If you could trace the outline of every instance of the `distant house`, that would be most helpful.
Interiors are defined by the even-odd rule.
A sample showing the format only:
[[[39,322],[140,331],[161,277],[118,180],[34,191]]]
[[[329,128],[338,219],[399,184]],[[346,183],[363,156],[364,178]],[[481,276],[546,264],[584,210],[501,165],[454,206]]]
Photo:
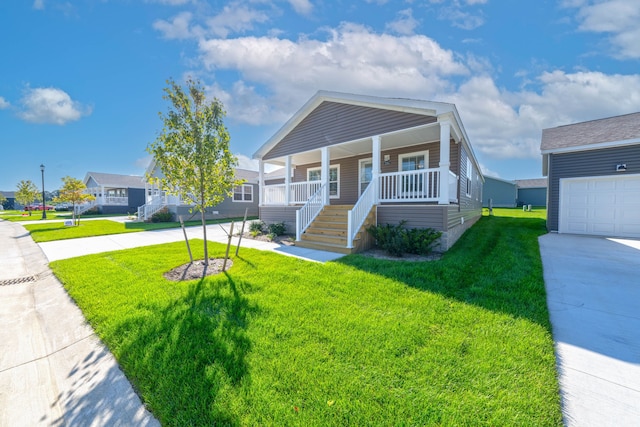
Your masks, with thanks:
[[[209,219],[243,217],[246,209],[248,217],[258,217],[258,172],[244,169],[238,168],[235,171],[235,178],[245,180],[245,183],[234,188],[232,197],[227,197],[219,204],[206,210],[205,217]],[[145,190],[146,198],[138,208],[138,219],[142,221],[149,220],[154,213],[164,208],[185,219],[192,217],[196,213],[191,211],[193,206],[186,203],[178,196],[169,195],[159,189],[155,183],[145,182]],[[162,173],[153,160],[147,169],[147,175],[158,178],[162,177]]]
[[[319,91],[296,113],[253,155],[260,163],[260,218],[267,223],[284,221],[290,230],[296,234],[296,245],[346,253],[364,250],[372,243],[364,230],[367,225],[405,222],[411,228],[432,228],[441,232],[440,249],[445,250],[451,247],[465,231],[481,217],[482,194],[484,178],[457,110],[454,104],[411,99],[389,98]],[[264,174],[266,164],[282,167],[283,174],[275,177]]]
[[[3,209],[11,210],[15,209],[16,210],[20,210],[24,208],[24,206],[18,203],[15,199],[15,192],[13,191],[2,191],[1,193],[3,194],[6,199],[6,201],[1,205],[5,208]]]
[[[518,198],[518,190],[515,182],[495,177],[485,176],[485,181],[483,189],[483,207],[500,207],[511,208],[516,207]]]
[[[542,133],[541,150],[543,158],[543,175],[548,176],[548,208],[547,229],[554,232],[640,238],[640,112],[545,129]]]
[[[517,188],[517,202],[518,206],[526,205],[530,205],[538,207],[546,207],[547,203],[547,178],[537,178],[535,179],[525,179],[515,180],[515,184]]]
[[[88,172],[83,181],[87,188],[85,192],[94,196],[95,201],[82,205],[80,212],[96,208],[102,213],[109,214],[132,214],[136,212],[139,205],[144,203],[144,186],[143,177],[138,175],[126,175],[92,172]]]

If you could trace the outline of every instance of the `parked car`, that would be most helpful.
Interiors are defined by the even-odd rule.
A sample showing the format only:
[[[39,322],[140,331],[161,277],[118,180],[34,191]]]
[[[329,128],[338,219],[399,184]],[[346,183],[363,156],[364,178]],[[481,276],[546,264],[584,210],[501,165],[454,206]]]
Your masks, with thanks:
[[[25,206],[25,211],[42,211],[43,209],[43,205],[41,204],[33,204]],[[45,205],[44,208],[44,210],[54,210],[54,207],[51,205]]]
[[[55,210],[60,211],[67,211],[71,209],[71,204],[69,203],[60,203],[56,205],[55,206]]]

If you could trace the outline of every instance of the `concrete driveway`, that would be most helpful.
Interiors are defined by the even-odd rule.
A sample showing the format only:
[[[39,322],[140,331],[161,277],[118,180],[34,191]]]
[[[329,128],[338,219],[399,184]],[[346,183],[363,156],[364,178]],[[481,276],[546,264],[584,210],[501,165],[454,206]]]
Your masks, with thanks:
[[[550,317],[556,349],[556,356],[565,426],[640,426],[640,241],[559,234],[547,234],[539,238]]]

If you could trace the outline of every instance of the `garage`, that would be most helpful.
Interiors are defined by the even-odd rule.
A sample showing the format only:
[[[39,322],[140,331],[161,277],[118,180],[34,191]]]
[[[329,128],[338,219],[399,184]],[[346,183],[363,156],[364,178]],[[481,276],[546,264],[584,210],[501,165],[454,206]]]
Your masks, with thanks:
[[[559,232],[564,233],[622,237],[640,238],[640,174],[636,175],[619,175],[581,178],[560,178],[559,217]]]

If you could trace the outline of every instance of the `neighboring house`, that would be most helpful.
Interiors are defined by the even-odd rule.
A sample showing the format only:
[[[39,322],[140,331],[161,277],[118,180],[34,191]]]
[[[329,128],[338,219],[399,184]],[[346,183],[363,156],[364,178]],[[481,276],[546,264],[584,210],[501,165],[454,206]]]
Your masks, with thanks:
[[[95,207],[102,213],[109,214],[132,214],[136,212],[139,205],[144,203],[144,183],[142,176],[113,174],[93,172],[88,172],[83,181],[87,188],[85,192],[94,196],[95,200],[91,202],[83,204],[78,211],[81,213]]]
[[[24,208],[24,206],[16,201],[15,198],[15,192],[13,191],[2,191],[1,193],[3,194],[6,199],[6,201],[2,204],[4,208],[4,209],[11,210],[15,209],[16,210],[20,210]]]
[[[518,194],[518,189],[514,181],[510,181],[495,177],[485,176],[485,180],[483,190],[483,207],[493,207],[512,208],[517,206]]]
[[[542,130],[541,152],[543,156],[543,175],[548,177],[547,229],[554,232],[640,238],[640,112],[630,114],[557,127]]]
[[[234,176],[238,179],[244,179],[245,183],[234,188],[232,197],[228,197],[214,207],[206,209],[204,216],[208,219],[243,217],[246,210],[249,217],[258,217],[258,172],[244,169],[237,168]],[[193,206],[184,202],[180,197],[168,195],[158,189],[157,184],[145,182],[145,189],[146,199],[141,203],[138,209],[138,219],[142,221],[149,220],[154,213],[165,208],[186,220],[194,216],[196,212],[190,212]],[[147,169],[146,175],[151,177],[160,178],[164,175],[153,160]]]
[[[515,184],[517,187],[517,206],[528,205],[542,207],[546,207],[547,201],[547,178],[537,178],[535,179],[525,179],[515,180]]]
[[[453,104],[408,99],[386,98],[321,91],[314,96],[274,135],[253,155],[260,163],[260,218],[267,223],[284,221],[290,231],[296,233],[296,245],[348,253],[366,249],[372,242],[363,228],[370,224],[396,224],[403,220],[409,228],[433,228],[443,233],[440,243],[440,250],[446,250],[473,224],[481,217],[483,177],[456,108]],[[265,168],[267,164],[285,167],[281,183],[266,185]]]

